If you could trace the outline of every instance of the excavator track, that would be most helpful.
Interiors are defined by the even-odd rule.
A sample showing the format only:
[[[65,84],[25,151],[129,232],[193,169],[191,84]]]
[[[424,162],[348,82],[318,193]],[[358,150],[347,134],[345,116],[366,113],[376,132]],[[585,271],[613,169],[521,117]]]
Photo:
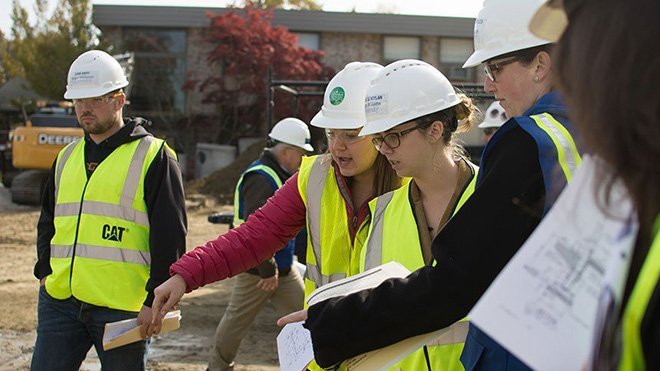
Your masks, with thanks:
[[[13,178],[10,190],[12,202],[17,204],[32,205],[39,205],[47,179],[48,179],[49,172],[45,170],[27,170],[19,173]]]

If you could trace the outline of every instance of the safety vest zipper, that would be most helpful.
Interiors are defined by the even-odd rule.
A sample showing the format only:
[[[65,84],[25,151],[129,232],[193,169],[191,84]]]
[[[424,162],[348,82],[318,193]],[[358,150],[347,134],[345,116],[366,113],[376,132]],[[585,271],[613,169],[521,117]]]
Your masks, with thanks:
[[[79,206],[78,215],[74,236],[72,252],[70,267],[69,284],[69,288],[72,289],[72,279],[74,267],[74,262],[76,254],[77,240],[81,218],[82,210],[84,199],[86,188],[89,182],[89,178],[88,176],[83,189]],[[73,293],[71,289],[71,294],[73,297]]]

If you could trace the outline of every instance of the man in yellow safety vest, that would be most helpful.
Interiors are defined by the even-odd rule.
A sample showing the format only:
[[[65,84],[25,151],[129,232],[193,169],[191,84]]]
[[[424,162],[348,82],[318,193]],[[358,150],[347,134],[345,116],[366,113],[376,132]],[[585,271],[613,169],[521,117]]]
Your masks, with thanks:
[[[79,368],[91,346],[95,347],[104,370],[145,370],[148,344],[146,340],[105,351],[102,342],[105,323],[136,318],[145,339],[151,321],[153,289],[168,278],[169,265],[185,252],[186,216],[181,174],[175,154],[165,142],[152,136],[143,127],[151,123],[142,118],[126,119],[121,116],[126,100],[123,89],[129,84],[119,63],[104,51],[92,50],[82,54],[72,63],[68,75],[65,98],[73,100],[79,124],[85,130],[85,137],[66,146],[57,156],[42,201],[42,210],[38,225],[37,260],[34,271],[41,284],[39,295],[37,336],[31,370],[71,370]]]

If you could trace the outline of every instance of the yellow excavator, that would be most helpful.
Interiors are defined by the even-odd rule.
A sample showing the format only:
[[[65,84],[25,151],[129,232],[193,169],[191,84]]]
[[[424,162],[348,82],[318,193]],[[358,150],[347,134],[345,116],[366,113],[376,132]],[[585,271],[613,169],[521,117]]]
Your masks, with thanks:
[[[10,191],[13,203],[35,205],[39,204],[51,167],[59,151],[67,144],[83,136],[83,131],[79,126],[71,102],[48,103],[40,102],[37,111],[26,118],[24,126],[17,127],[11,134],[12,165],[19,171],[12,179]]]

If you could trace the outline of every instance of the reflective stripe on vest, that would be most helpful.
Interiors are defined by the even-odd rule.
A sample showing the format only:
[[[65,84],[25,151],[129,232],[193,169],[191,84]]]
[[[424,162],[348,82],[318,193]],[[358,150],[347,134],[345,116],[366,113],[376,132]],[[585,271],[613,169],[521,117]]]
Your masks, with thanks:
[[[310,267],[307,268],[309,274],[316,277],[311,280],[321,287],[323,280],[321,273],[321,255],[320,230],[321,208],[321,201],[323,189],[325,185],[328,172],[328,166],[323,166],[322,162],[323,156],[317,156],[313,163],[309,176],[308,183],[306,189],[306,196],[307,204],[306,204],[309,228],[308,231],[309,238],[314,252],[315,263],[310,273]],[[308,185],[310,181],[313,182],[312,186]]]
[[[61,151],[57,160],[55,175],[55,212],[54,216],[55,234],[51,240],[51,265],[53,273],[46,278],[46,289],[50,295],[57,299],[65,299],[73,295],[80,300],[94,305],[129,311],[139,311],[147,293],[145,288],[149,275],[151,259],[149,241],[149,222],[144,195],[144,180],[149,167],[161,149],[170,150],[162,140],[147,136],[117,147],[87,178],[84,156],[84,140],[74,142]]]
[[[72,151],[74,146],[68,147],[58,163],[58,167],[56,175],[55,198],[55,205],[54,216],[77,216],[80,212],[91,215],[108,216],[114,218],[131,221],[146,227],[149,227],[149,220],[146,212],[139,211],[134,209],[132,204],[139,184],[141,179],[141,169],[148,151],[150,145],[155,139],[149,136],[140,140],[129,165],[127,176],[125,180],[119,205],[100,201],[86,201],[80,209],[80,202],[58,203],[57,198],[62,170]]]
[[[648,304],[657,287],[660,276],[660,216],[655,221],[654,229],[654,238],[634,285],[633,289],[627,303],[622,317],[623,345],[621,361],[618,369],[624,371],[643,370],[647,369],[641,339],[641,325],[644,318],[647,313]]]
[[[545,192],[545,201],[543,214],[548,212],[565,186],[572,178],[574,172],[581,162],[581,158],[571,133],[573,129],[570,121],[560,116],[556,118],[546,112],[530,116],[513,117],[506,122],[496,133],[486,146],[482,155],[482,166],[489,167],[490,152],[497,147],[500,139],[505,137],[509,131],[516,127],[520,128],[532,137],[537,146],[538,152],[538,160],[543,177]],[[476,182],[481,183],[481,175]],[[556,95],[552,92],[551,96]]]
[[[546,112],[542,114],[530,116],[539,127],[549,135],[557,150],[558,158],[558,162],[562,170],[567,181],[570,182],[573,174],[577,168],[581,163],[581,159],[575,143],[572,137],[563,125]]]
[[[64,166],[68,160],[68,159],[80,140],[80,139],[74,141],[65,147],[60,153],[59,158],[57,161],[55,176],[54,189],[54,201],[57,207],[57,197],[61,179],[61,176]],[[55,211],[55,216],[57,216],[57,209]]]
[[[258,172],[270,178],[271,183],[275,186],[275,189],[279,189],[283,184],[276,172],[270,167],[263,164],[256,160],[249,168],[242,173],[235,188],[234,197],[234,212],[233,227],[236,227],[244,222],[246,218],[243,215],[241,201],[241,189],[243,180],[246,174],[253,172]]]
[[[78,256],[102,260],[118,262],[122,262],[145,265],[150,265],[151,261],[151,257],[149,252],[134,250],[113,248],[83,244],[76,244],[76,256]],[[73,245],[51,245],[51,257],[60,258],[69,258],[73,256]]]
[[[305,276],[305,287],[306,297],[316,288],[358,272],[359,254],[361,243],[367,228],[362,228],[356,235],[355,239],[351,240],[347,215],[347,206],[334,173],[331,160],[324,161],[324,156],[304,157],[297,177],[300,194],[306,207],[307,221],[307,268]]]
[[[418,228],[415,219],[414,211],[409,199],[410,187],[409,183],[394,191],[389,192],[372,200],[369,204],[372,215],[371,226],[367,242],[362,255],[361,264],[361,271],[371,269],[386,263],[392,260],[396,260],[410,270],[414,271],[424,265]],[[452,217],[474,192],[478,169],[476,165],[467,162],[472,170],[472,176],[459,198],[452,213]],[[385,241],[384,233],[385,225],[390,218],[397,220],[392,224],[396,224],[396,240],[389,238]],[[395,251],[399,251],[399,259],[383,258],[383,249],[388,250],[390,256]],[[394,230],[393,226],[389,227]]]
[[[365,251],[364,266],[360,268],[364,271],[374,268],[383,264],[382,257],[383,231],[385,220],[385,212],[393,197],[395,192],[403,192],[407,195],[410,188],[410,183],[397,190],[389,192],[376,198],[376,204],[374,210],[372,210],[371,232],[369,234],[368,241],[365,247]]]

